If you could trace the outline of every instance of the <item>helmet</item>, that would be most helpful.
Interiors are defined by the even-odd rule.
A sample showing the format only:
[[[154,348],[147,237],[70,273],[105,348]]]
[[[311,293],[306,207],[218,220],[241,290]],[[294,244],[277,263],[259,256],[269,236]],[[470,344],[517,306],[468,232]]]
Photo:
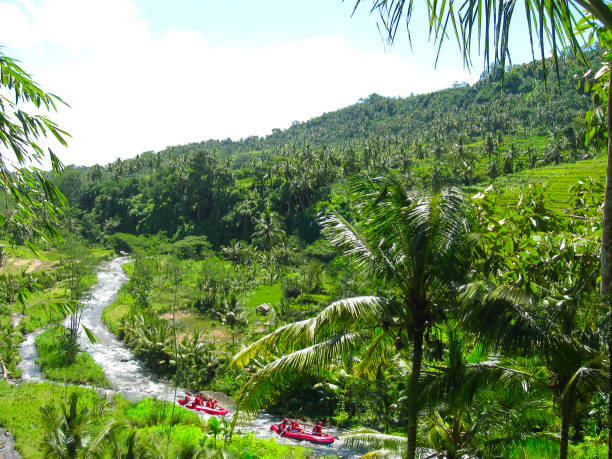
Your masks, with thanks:
[[[283,419],[283,422],[288,422],[288,419],[284,418],[286,419]]]
[[[323,425],[322,421],[320,421],[316,424],[319,425]]]

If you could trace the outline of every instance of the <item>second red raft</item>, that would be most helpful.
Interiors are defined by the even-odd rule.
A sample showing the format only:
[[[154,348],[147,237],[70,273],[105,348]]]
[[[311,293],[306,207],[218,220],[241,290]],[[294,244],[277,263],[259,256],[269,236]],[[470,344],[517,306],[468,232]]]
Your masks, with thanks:
[[[328,445],[334,442],[335,438],[333,436],[325,434],[317,435],[311,434],[304,432],[287,431],[287,430],[281,432],[279,425],[273,424],[269,429],[274,431],[281,436],[300,440],[304,440],[320,444],[326,444]]]
[[[223,415],[221,416],[228,414],[228,410],[224,408],[220,407],[214,408],[207,407],[203,405],[196,405],[192,402],[184,405],[182,405],[189,409],[191,409],[197,411],[201,411],[205,412],[209,414],[218,415]]]

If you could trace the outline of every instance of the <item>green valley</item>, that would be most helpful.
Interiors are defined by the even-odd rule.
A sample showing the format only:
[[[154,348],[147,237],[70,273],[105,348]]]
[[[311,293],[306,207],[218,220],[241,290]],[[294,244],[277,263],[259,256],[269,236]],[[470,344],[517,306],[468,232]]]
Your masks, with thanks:
[[[372,94],[351,105],[261,136],[174,145],[101,165],[61,165],[49,149],[50,172],[27,165],[46,156],[35,133],[64,143],[64,133],[47,119],[19,112],[23,100],[52,111],[62,100],[44,92],[0,50],[0,88],[14,94],[15,103],[0,94],[0,116],[9,106],[17,120],[9,128],[0,123],[0,144],[19,155],[24,141],[34,153],[6,171],[0,154],[3,207],[0,220],[0,427],[13,434],[15,443],[4,451],[27,458],[209,458],[414,457],[443,458],[603,458],[608,454],[610,387],[610,314],[608,298],[601,295],[603,218],[606,180],[604,75],[611,41],[604,28],[580,50],[584,62],[565,52],[531,64],[513,65],[498,56],[474,84],[458,83],[438,92],[393,98]],[[588,22],[553,22],[568,29],[596,27]],[[388,2],[373,3],[375,9],[389,7]]]

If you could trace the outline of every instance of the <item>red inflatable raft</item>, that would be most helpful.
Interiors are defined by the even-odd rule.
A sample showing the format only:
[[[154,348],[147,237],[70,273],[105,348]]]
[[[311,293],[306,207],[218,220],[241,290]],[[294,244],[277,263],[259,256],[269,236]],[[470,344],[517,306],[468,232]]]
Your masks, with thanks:
[[[204,404],[197,403],[188,396],[188,397],[178,400],[178,403],[186,408],[197,411],[202,411],[214,415],[224,415],[228,414],[228,410],[224,408],[220,407],[213,408],[205,406]]]
[[[306,440],[315,443],[321,444],[325,444],[329,445],[334,442],[335,438],[333,436],[325,434],[316,435],[303,432],[288,431],[286,430],[281,432],[279,426],[274,424],[269,428],[281,436],[294,439],[301,440]]]
[[[211,408],[201,405],[196,405],[192,402],[184,405],[182,405],[189,409],[197,411],[201,411],[214,415],[223,415],[221,416],[228,414],[228,410],[224,408],[220,407],[215,408]]]

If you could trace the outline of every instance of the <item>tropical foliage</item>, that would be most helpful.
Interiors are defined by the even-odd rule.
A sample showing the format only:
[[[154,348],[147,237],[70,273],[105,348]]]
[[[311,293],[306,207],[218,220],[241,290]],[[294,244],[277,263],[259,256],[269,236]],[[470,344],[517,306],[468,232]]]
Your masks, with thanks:
[[[601,172],[590,178],[583,170],[601,169],[601,139],[588,123],[572,122],[602,112],[600,80],[584,76],[578,89],[571,75],[584,73],[576,62],[557,54],[543,66],[505,66],[505,50],[476,84],[403,99],[389,99],[374,94],[348,107],[262,138],[201,142],[91,168],[69,168],[53,181],[69,198],[62,230],[68,237],[57,259],[41,260],[38,270],[8,269],[15,249],[38,236],[9,221],[0,230],[0,238],[6,240],[0,284],[0,360],[4,377],[16,375],[17,349],[21,334],[70,316],[68,329],[51,328],[39,336],[40,361],[48,375],[70,371],[63,364],[82,365],[77,339],[84,292],[91,283],[92,249],[79,245],[84,241],[131,253],[132,261],[124,266],[130,279],[104,314],[106,323],[154,372],[192,390],[221,390],[236,398],[238,409],[232,429],[244,412],[251,415],[264,408],[279,414],[321,418],[352,429],[344,438],[349,445],[372,448],[371,454],[428,455],[432,457],[565,457],[599,453],[607,433],[609,316],[598,295],[603,185]],[[187,411],[151,399],[127,408],[120,399],[85,404],[83,393],[43,407],[45,431],[32,433],[49,454],[64,457],[111,454],[115,457],[196,457],[232,453],[240,457],[301,456],[303,451],[259,443],[248,436],[229,443],[228,424],[213,421],[205,425]],[[399,18],[410,18],[412,3],[375,1],[393,38]],[[576,21],[562,22],[564,11],[541,12],[530,27],[552,21],[544,35],[576,26]],[[469,1],[452,27],[469,38],[480,22]],[[448,30],[441,19],[457,13],[449,2],[434,5],[431,26],[439,40]],[[25,430],[14,408],[9,417],[0,412],[0,422],[18,431],[21,449]],[[539,183],[543,174],[573,171],[571,186],[554,178],[550,189]],[[583,53],[597,67],[605,56],[592,42]],[[0,387],[0,404],[30,386]],[[13,312],[26,313],[19,327],[13,325]],[[35,205],[34,217],[44,219],[46,210]],[[502,29],[510,14],[493,24]],[[467,54],[472,41],[460,43]],[[554,66],[559,81],[549,77]]]

